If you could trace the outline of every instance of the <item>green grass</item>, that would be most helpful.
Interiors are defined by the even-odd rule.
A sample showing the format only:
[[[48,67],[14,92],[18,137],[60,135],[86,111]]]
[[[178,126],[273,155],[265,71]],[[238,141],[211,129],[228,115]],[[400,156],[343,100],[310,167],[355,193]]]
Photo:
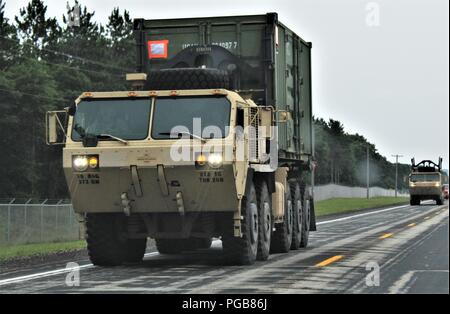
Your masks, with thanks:
[[[409,201],[408,197],[376,197],[368,199],[362,198],[337,198],[331,199],[315,202],[315,206],[316,216],[322,216],[339,213],[360,209],[364,209],[375,208],[390,205],[405,203]]]
[[[85,248],[86,244],[84,240],[80,241],[63,242],[55,243],[46,243],[28,244],[18,245],[4,246],[0,246],[0,261],[20,257],[25,257],[42,254],[52,253],[60,251],[67,251],[81,249]]]

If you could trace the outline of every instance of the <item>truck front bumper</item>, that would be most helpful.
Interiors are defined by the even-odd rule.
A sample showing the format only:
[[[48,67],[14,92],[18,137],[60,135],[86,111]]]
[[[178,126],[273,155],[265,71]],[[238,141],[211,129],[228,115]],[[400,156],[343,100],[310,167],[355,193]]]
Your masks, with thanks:
[[[100,168],[96,171],[76,172],[71,168],[64,169],[75,212],[80,213],[91,213],[124,212],[127,205],[132,213],[143,213],[198,212],[232,212],[237,210],[239,201],[237,197],[233,166],[230,164],[218,169],[198,169],[194,166],[146,167],[127,166],[121,167]]]

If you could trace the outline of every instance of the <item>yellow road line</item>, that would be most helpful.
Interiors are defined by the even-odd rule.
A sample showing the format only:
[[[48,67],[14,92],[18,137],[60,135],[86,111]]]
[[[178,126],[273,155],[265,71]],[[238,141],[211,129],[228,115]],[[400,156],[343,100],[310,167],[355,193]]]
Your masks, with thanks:
[[[417,226],[416,225],[416,223],[411,223],[406,226],[411,227]]]
[[[393,236],[394,233],[387,233],[379,237],[379,239],[385,239],[390,237]]]
[[[341,255],[336,255],[319,263],[314,266],[319,267],[321,267],[326,266],[343,258],[345,256]]]

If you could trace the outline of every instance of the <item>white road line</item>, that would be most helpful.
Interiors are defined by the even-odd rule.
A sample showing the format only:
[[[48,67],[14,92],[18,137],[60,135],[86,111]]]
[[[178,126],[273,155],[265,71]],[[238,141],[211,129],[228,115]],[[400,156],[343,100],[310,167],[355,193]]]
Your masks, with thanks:
[[[348,220],[353,219],[359,217],[385,212],[395,210],[397,209],[409,207],[411,205],[401,205],[403,206],[398,206],[384,209],[380,210],[372,211],[371,212],[358,214],[344,217],[330,220],[323,221],[321,222],[317,222],[316,225],[328,224],[330,223]]]
[[[68,273],[74,271],[83,269],[87,269],[97,267],[92,264],[85,264],[87,265],[83,265],[76,267],[74,267],[59,269],[51,271],[44,272],[27,275],[23,276],[0,280],[0,286],[11,284],[18,283],[35,279],[43,278],[60,274]],[[143,256],[145,257],[154,256],[160,254],[157,252],[151,252],[153,253],[148,253]]]
[[[411,287],[414,282],[415,281],[412,281],[414,275],[418,273],[432,273],[436,272],[441,273],[447,273],[447,277],[449,271],[447,270],[411,270],[413,271],[409,271],[404,274],[389,288],[388,293],[391,294],[405,294]]]

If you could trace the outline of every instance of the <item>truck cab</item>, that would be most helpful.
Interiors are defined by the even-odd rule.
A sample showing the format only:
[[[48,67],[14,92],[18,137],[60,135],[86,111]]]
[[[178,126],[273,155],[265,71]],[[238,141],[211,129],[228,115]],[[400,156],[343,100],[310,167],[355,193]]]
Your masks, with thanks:
[[[138,56],[138,72],[126,75],[131,86],[129,91],[84,92],[66,110],[47,112],[47,144],[63,144],[63,167],[74,209],[85,225],[89,256],[95,265],[117,265],[143,259],[148,237],[155,239],[160,254],[179,254],[184,251],[209,248],[213,238],[222,240],[224,260],[241,265],[251,264],[256,260],[266,260],[270,254],[308,246],[309,231],[315,231],[312,122],[309,82],[310,74],[309,45],[280,23],[274,14],[263,16],[249,16],[147,21],[140,19],[134,22]],[[201,25],[201,33],[205,23],[211,25],[210,34],[223,35],[223,25],[242,30],[235,42],[224,46],[221,42],[206,42],[193,25]],[[264,54],[245,44],[244,36],[259,36]],[[259,62],[265,56],[273,61],[272,65]],[[284,76],[276,80],[278,63]],[[283,45],[277,40],[280,33],[286,34]]]
[[[429,160],[424,160],[417,164],[416,165],[414,159],[412,159],[412,170],[409,176],[409,183],[410,201],[411,205],[420,205],[421,200],[434,200],[439,205],[443,205],[443,195],[442,191],[443,183],[443,177],[441,171],[442,157],[437,164]]]

